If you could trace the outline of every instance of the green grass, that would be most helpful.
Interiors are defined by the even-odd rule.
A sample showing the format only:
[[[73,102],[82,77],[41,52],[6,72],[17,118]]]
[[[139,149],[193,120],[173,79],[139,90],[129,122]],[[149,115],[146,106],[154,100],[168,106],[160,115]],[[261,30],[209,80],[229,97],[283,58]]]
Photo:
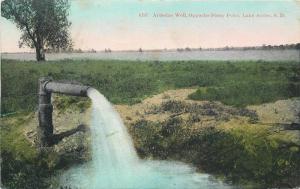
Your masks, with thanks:
[[[13,119],[9,118],[3,118],[2,120],[1,127],[0,140],[1,152],[4,150],[8,149],[12,152],[12,156],[13,156],[17,159],[22,159],[30,162],[31,161],[37,156],[37,153],[35,149],[25,137],[23,133],[24,128],[21,126],[30,120],[33,116],[32,114],[28,115],[21,115],[23,114],[16,116]]]
[[[230,105],[241,106],[273,101],[280,99],[296,96],[300,96],[299,92],[300,78],[300,64],[296,62],[268,62],[258,61],[254,62],[248,61],[236,62],[214,61],[193,61],[153,62],[98,60],[75,60],[51,61],[43,63],[39,63],[27,61],[2,60],[2,106],[1,113],[4,114],[12,112],[25,111],[32,111],[36,109],[37,105],[37,97],[38,77],[47,76],[51,77],[55,80],[74,80],[92,86],[100,91],[113,103],[120,103],[133,104],[139,102],[146,97],[163,91],[167,89],[194,87],[206,88],[205,92],[199,90],[190,96],[191,99],[198,100],[218,100]]]
[[[250,104],[260,104],[281,99],[293,97],[300,96],[300,83],[298,82],[282,81],[284,82],[278,81],[247,81],[243,82],[237,82],[230,84],[225,83],[223,87],[209,87],[205,90],[199,89],[194,93],[188,96],[190,99],[197,100],[206,100],[215,101],[215,100],[223,102],[224,104],[237,106],[242,107],[246,106]]]
[[[1,176],[2,184],[9,188],[20,188],[27,189],[42,188],[46,188],[49,184],[46,178],[50,176],[53,172],[53,168],[49,167],[49,163],[54,160],[49,159],[50,156],[41,157],[38,153],[36,147],[28,141],[24,134],[24,127],[28,122],[32,120],[34,114],[20,114],[9,117],[1,118],[0,137],[1,156],[2,160],[1,165]]]

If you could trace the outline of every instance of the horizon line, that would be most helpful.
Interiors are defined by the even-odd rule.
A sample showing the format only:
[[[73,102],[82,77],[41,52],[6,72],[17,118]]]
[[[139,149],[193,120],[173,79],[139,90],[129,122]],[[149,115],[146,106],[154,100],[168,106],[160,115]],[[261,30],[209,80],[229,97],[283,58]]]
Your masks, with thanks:
[[[229,49],[235,50],[239,50],[237,49],[244,50],[240,48],[258,48],[266,46],[267,47],[269,46],[274,47],[278,47],[282,45],[284,46],[295,45],[300,44],[300,40],[299,42],[280,44],[263,44],[259,45],[243,46],[232,46],[226,45],[228,46],[214,47],[200,47],[202,46],[197,47],[193,47],[185,46],[187,47],[168,48],[164,48],[150,49],[139,47],[141,48],[133,49],[124,49],[114,50],[108,47],[101,50],[92,48],[87,49],[83,49],[79,48],[74,49],[73,48],[74,52],[68,52],[69,53],[81,53],[79,52],[75,52],[81,50],[83,54],[84,53],[90,51],[101,52],[105,52],[105,50],[109,50],[113,52],[137,52],[141,49],[143,51],[153,52],[154,51],[177,51],[180,49],[186,49],[195,50],[199,49],[204,50],[225,50],[224,48],[230,48],[226,50],[231,50]],[[35,53],[33,48],[31,51],[6,51],[2,52],[2,48],[0,54],[4,53],[8,54],[9,53]],[[254,50],[262,50],[260,49],[251,49]]]

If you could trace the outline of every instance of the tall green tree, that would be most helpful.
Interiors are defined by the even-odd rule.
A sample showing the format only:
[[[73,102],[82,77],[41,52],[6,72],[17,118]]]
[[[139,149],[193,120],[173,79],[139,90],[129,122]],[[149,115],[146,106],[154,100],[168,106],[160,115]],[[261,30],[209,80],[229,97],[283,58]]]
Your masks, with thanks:
[[[21,30],[22,34],[20,38],[19,45],[21,47],[25,45],[31,48],[35,48],[36,52],[36,57],[37,61],[45,61],[45,49],[51,49],[56,51],[61,49],[65,49],[69,48],[72,44],[69,31],[69,28],[71,24],[68,20],[68,13],[70,6],[69,0],[5,0],[1,2],[1,16],[11,21],[17,25],[17,28]]]

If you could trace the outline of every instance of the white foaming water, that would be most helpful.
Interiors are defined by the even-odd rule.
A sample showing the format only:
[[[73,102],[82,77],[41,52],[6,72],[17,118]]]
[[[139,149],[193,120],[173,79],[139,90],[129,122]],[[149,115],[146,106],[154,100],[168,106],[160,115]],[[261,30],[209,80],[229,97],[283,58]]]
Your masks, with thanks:
[[[200,188],[204,189],[225,188],[231,188],[210,176],[211,175],[196,173],[194,168],[180,162],[139,160],[130,137],[119,115],[103,95],[94,89],[88,89],[88,95],[92,100],[93,109],[91,126],[92,160],[84,165],[72,168],[64,173],[61,178],[61,186],[70,186],[71,188],[90,189],[151,189],[155,188],[168,189],[189,189]]]

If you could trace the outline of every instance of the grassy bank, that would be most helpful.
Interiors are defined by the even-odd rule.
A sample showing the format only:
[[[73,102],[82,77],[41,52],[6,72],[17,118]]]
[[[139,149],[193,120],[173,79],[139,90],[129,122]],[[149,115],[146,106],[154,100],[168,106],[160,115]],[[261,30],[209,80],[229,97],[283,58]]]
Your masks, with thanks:
[[[49,177],[53,173],[53,169],[48,166],[48,162],[51,162],[50,156],[48,157],[44,156],[44,157],[38,155],[36,148],[28,141],[24,134],[24,127],[33,117],[33,113],[29,114],[21,114],[11,117],[1,118],[0,146],[1,148],[1,180],[3,185],[7,188],[22,188],[26,189],[33,188],[45,188],[50,185],[45,178]]]
[[[222,177],[226,180],[235,184],[241,185],[241,188],[282,188],[299,186],[300,174],[300,145],[299,131],[285,130],[284,126],[276,123],[272,124],[264,118],[259,116],[255,111],[244,108],[236,108],[231,106],[227,106],[217,102],[197,101],[186,100],[186,96],[195,90],[175,90],[148,98],[144,103],[119,109],[124,121],[129,126],[129,130],[134,142],[137,151],[141,157],[158,159],[177,160],[193,164],[201,171]],[[295,109],[287,110],[283,113],[296,115],[300,111],[294,112],[299,104],[299,100],[293,99]],[[286,115],[278,113],[282,117],[286,117]],[[265,105],[257,106],[258,107],[265,107]],[[280,101],[283,103],[288,101]]]
[[[74,61],[76,60],[51,61],[44,63],[26,62],[11,60],[2,60],[2,114],[21,111],[31,111],[35,109],[37,104],[37,96],[38,78],[44,76],[49,76],[56,80],[75,80],[84,84],[91,85],[103,93],[112,103],[120,103],[133,104],[139,102],[146,97],[160,92],[169,89],[193,87],[201,87],[198,91],[190,96],[191,99],[198,100],[218,100],[230,105],[243,106],[250,104],[258,104],[264,102],[268,102],[295,96],[300,96],[300,64],[296,62],[265,62],[259,61],[253,62],[249,61],[239,62],[210,61],[164,62],[115,61],[111,60],[106,61],[96,60]]]
[[[1,118],[0,131],[1,167],[1,187],[9,189],[43,189],[41,188],[55,189],[59,188],[58,184],[58,179],[55,175],[57,171],[85,162],[90,159],[89,152],[89,137],[90,135],[83,125],[87,125],[87,121],[85,117],[85,112],[81,112],[87,108],[82,107],[82,101],[78,102],[73,98],[67,98],[63,96],[55,96],[53,101],[54,107],[53,117],[54,127],[56,131],[54,134],[65,133],[64,131],[71,131],[78,127],[79,122],[82,125],[81,129],[74,133],[65,140],[62,140],[51,148],[44,149],[43,153],[40,153],[34,143],[36,139],[36,129],[38,122],[37,114],[33,112],[29,113],[19,113],[15,115],[8,116]],[[66,120],[67,116],[71,119]],[[88,103],[83,104],[88,105]]]
[[[246,121],[236,120],[232,120],[216,127],[198,128],[192,131],[188,128],[193,124],[180,118],[176,117],[162,122],[141,120],[133,124],[131,133],[134,138],[138,151],[142,156],[151,157],[158,159],[174,159],[190,163],[196,166],[201,170],[222,177],[226,180],[235,184],[240,185],[244,188],[249,185],[250,188],[294,187],[299,185],[300,171],[300,151],[299,146],[291,142],[290,136],[282,132],[277,133],[273,131],[274,127],[262,124],[251,124]]]

